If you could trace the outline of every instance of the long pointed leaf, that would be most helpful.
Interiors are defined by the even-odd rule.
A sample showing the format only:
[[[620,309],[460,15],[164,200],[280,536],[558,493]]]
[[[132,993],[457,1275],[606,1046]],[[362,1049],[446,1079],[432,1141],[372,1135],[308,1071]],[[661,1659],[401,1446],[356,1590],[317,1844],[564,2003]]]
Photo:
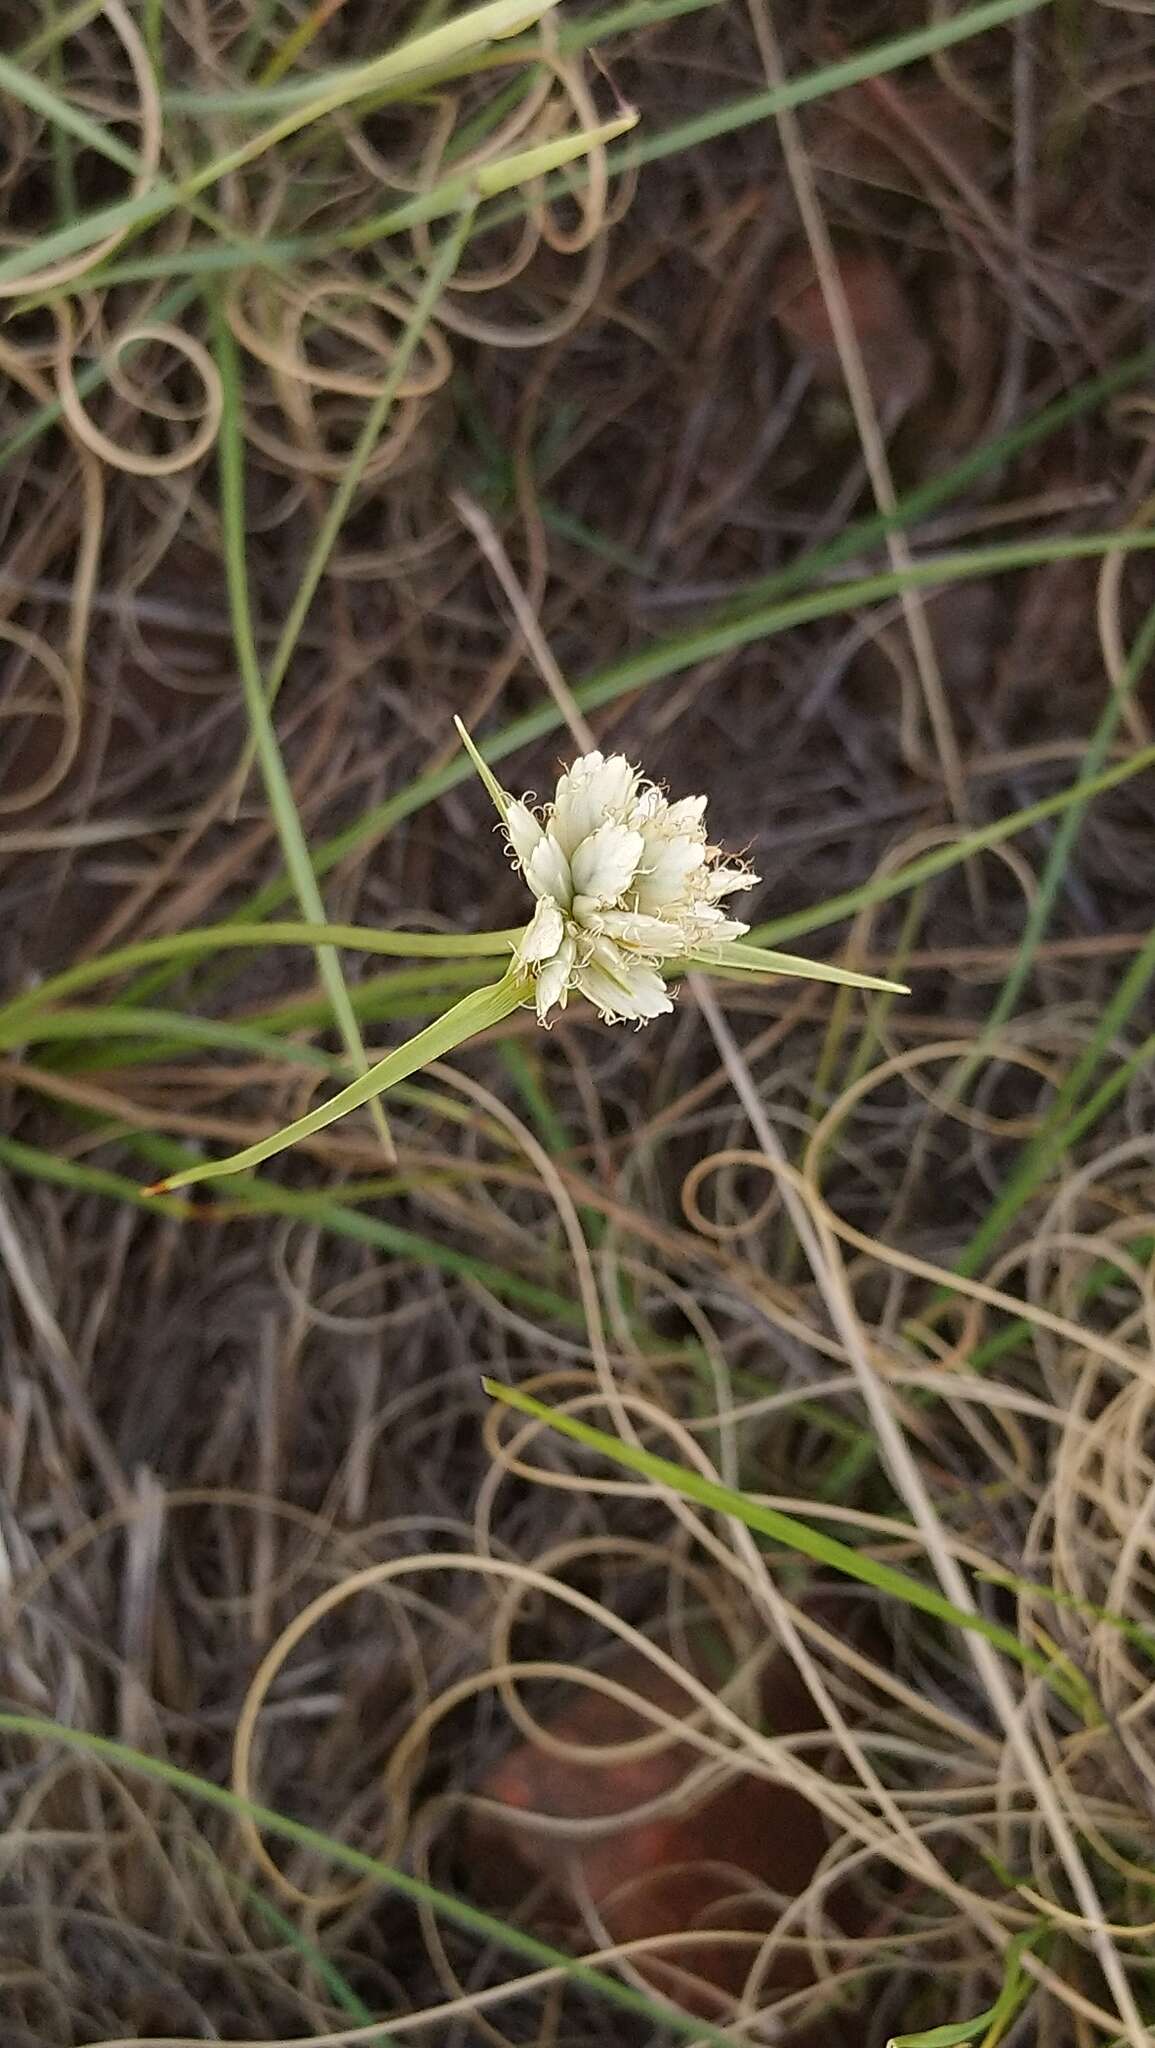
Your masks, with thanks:
[[[990,2035],[996,2040],[1023,2005],[1031,1989],[1031,1980],[1023,1968],[1023,1957],[1040,1939],[1045,1930],[1041,1927],[1024,1931],[1011,1941],[1005,1955],[1003,1985],[993,2005],[970,2020],[890,2037],[886,2048],[958,2048],[982,2035]]]
[[[509,1925],[475,1905],[333,1837],[168,1762],[108,1738],[38,1716],[0,1711],[0,1733],[99,1759],[105,1766],[124,1770],[234,1817],[245,1817],[263,1832],[301,1846],[358,1876],[375,1881],[398,1896],[429,1909],[501,1953],[513,1954],[535,1970],[556,1972],[625,2011],[690,2042],[717,2048],[735,2048],[734,2032],[683,2011],[656,1994],[647,1994],[594,1965],[560,1951],[515,1925]]]
[[[834,965],[731,940],[710,949],[703,949],[689,956],[692,964],[703,969],[731,968],[744,973],[781,975],[813,980],[855,988],[901,994],[910,994],[908,986],[885,979],[859,973]]]
[[[240,1172],[256,1165],[323,1129],[358,1107],[375,1100],[387,1089],[509,1015],[527,997],[528,978],[512,969],[500,982],[468,996],[325,1103],[266,1138],[220,1161],[212,1160],[163,1179],[143,1191],[148,1194],[169,1193],[197,1182]]]

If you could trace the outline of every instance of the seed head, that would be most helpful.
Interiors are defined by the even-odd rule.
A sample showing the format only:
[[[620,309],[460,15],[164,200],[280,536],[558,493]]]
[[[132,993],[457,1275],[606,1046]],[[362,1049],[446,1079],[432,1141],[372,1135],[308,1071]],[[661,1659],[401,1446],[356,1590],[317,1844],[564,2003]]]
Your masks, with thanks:
[[[517,950],[517,961],[532,977],[538,1018],[545,1024],[554,1008],[564,1008],[572,990],[586,996],[604,1020],[645,1022],[672,1009],[661,964],[743,937],[749,926],[727,916],[720,904],[733,893],[751,887],[760,879],[743,863],[727,862],[720,849],[708,843],[704,822],[705,795],[672,801],[623,756],[593,751],[579,758],[560,776],[552,800],[539,810],[503,792],[484,771],[500,813],[512,856],[537,902]]]

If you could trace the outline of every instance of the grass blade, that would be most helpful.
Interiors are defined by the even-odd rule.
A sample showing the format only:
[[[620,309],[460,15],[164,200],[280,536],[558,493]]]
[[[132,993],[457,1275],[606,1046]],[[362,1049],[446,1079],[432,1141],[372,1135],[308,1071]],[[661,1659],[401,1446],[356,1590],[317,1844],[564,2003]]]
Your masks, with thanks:
[[[836,984],[845,987],[909,995],[909,988],[895,982],[859,973],[837,966],[736,941],[730,941],[689,955],[691,964],[706,971],[730,968],[747,975],[779,975]]]
[[[215,358],[221,379],[223,406],[220,428],[219,451],[222,534],[234,638],[253,744],[287,868],[303,917],[317,925],[325,924],[325,908],[262,683],[250,607],[245,550],[244,455],[236,346],[219,300],[212,301]],[[327,943],[315,949],[318,969],[353,1070],[363,1076],[369,1063],[336,948]],[[373,1092],[372,1115],[389,1162],[395,1157],[387,1123]]]
[[[286,112],[260,134],[204,167],[178,187],[166,181],[141,198],[102,209],[42,240],[35,250],[18,250],[0,262],[0,284],[26,276],[189,201],[205,188],[250,163],[287,136],[362,96],[398,85],[435,84],[454,63],[452,31],[471,21],[474,29],[455,43],[458,51],[474,49],[484,40],[479,21],[505,7],[507,19],[515,11],[506,0],[493,0],[492,7],[479,9],[364,66],[331,74],[304,87],[283,89]],[[612,175],[674,155],[862,81],[902,67],[1050,4],[1050,0],[987,0],[985,4],[862,51],[778,88],[748,96],[608,154],[608,168]],[[377,215],[336,238],[340,246],[356,249],[456,212],[468,196],[459,177],[451,177],[421,196]],[[499,203],[480,218],[484,229],[524,212],[526,200],[522,197]],[[536,1],[522,11],[522,24],[547,9]],[[565,193],[566,182],[550,183],[546,194]],[[321,253],[301,242],[294,254]]]
[[[766,121],[785,111],[899,69],[1050,5],[1052,0],[988,0],[984,3],[954,15],[936,14],[926,26],[880,43],[782,85],[707,111],[657,135],[649,136],[612,153],[609,164],[612,173],[639,167],[698,146],[751,124]]]
[[[1024,1931],[1012,1940],[1003,1959],[1003,1982],[998,1997],[992,2006],[970,2020],[890,2037],[886,2048],[959,2048],[981,2036],[988,2036],[993,2046],[1017,2015],[1030,1994],[1032,1983],[1023,1966],[1023,1956],[1040,1941],[1045,1928],[1040,1927]]]
[[[460,15],[360,65],[333,72],[311,81],[311,90],[259,133],[200,167],[179,184],[160,178],[147,191],[93,212],[0,261],[0,284],[15,282],[38,271],[46,271],[65,258],[191,202],[207,188],[251,164],[283,140],[359,99],[422,76],[432,82],[460,56],[524,28],[557,5],[557,0],[488,0],[488,4]],[[458,210],[463,198],[457,180],[453,198],[426,219]],[[41,100],[51,90],[31,80]]]
[[[1054,1663],[1020,1642],[1015,1633],[982,1615],[959,1608],[933,1587],[738,1491],[554,1409],[513,1387],[484,1378],[484,1390],[505,1406],[532,1417],[633,1472],[652,1479],[698,1505],[740,1520],[748,1527],[806,1558],[874,1588],[953,1627],[979,1633],[1023,1667],[1044,1675],[1069,1698],[1077,1694],[1086,1707],[1086,1686],[1078,1674],[1064,1666],[1060,1677]]]
[[[301,1220],[317,1229],[367,1246],[391,1258],[414,1261],[453,1280],[472,1283],[536,1316],[546,1317],[567,1331],[583,1330],[584,1316],[578,1304],[521,1274],[338,1201],[327,1192],[294,1190],[254,1177],[240,1176],[229,1189],[229,1200],[213,1207],[213,1220],[241,1221],[267,1214]],[[147,1196],[137,1181],[111,1170],[69,1159],[0,1135],[0,1161],[25,1177],[176,1216],[195,1219],[203,1212],[180,1197]],[[122,1134],[130,1147],[155,1163],[176,1166],[189,1158],[189,1149],[172,1141],[134,1133]]]
[[[913,578],[885,572],[767,606],[740,618],[725,617],[684,636],[664,640],[595,674],[574,687],[574,699],[586,713],[603,707],[653,682],[666,680],[697,664],[816,620],[893,598],[905,583],[927,589],[1077,556],[1097,558],[1116,547],[1155,548],[1155,533],[1138,531],[993,546],[918,564]],[[383,838],[394,826],[465,781],[472,769],[460,756],[371,809],[343,831],[322,842],[312,856],[320,875],[362,845]],[[818,929],[913,885],[916,863],[903,872],[912,879],[864,885],[812,910],[758,927],[755,942],[772,943]],[[490,766],[560,730],[564,720],[550,699],[481,742],[478,750]],[[981,842],[993,845],[1073,802],[1080,793],[1073,787],[1044,802],[1052,808],[1029,807],[985,830],[998,834]],[[1155,746],[1110,769],[1081,792],[1097,793],[1155,763]],[[237,914],[256,918],[285,898],[285,886],[275,882],[251,897]],[[960,849],[943,849],[942,868],[967,858],[977,849],[969,842]]]
[[[220,1161],[209,1161],[166,1177],[143,1192],[168,1193],[204,1180],[247,1170],[325,1128],[354,1109],[373,1102],[385,1090],[482,1031],[502,1021],[526,999],[528,978],[512,969],[499,983],[468,995],[436,1021],[366,1071],[336,1096],[272,1135]]]
[[[219,923],[140,941],[75,964],[0,1007],[0,1032],[10,1039],[18,1021],[93,985],[129,971],[186,957],[196,959],[224,950],[264,946],[297,947],[332,945],[369,954],[410,959],[484,959],[505,956],[519,943],[524,927],[475,934],[408,932],[345,924],[278,921],[265,923]]]
[[[48,84],[8,58],[0,55],[0,91],[45,117],[57,130],[65,132],[88,148],[110,160],[134,175],[141,167],[136,153],[110,130],[97,124]]]
[[[0,1711],[0,1732],[41,1745],[50,1744],[99,1759],[109,1766],[162,1784],[180,1795],[236,1817],[244,1817],[266,1833],[301,1846],[358,1875],[373,1879],[398,1896],[426,1907],[499,1950],[516,1956],[536,1969],[560,1974],[622,2009],[668,2029],[680,2038],[718,2048],[734,2048],[733,2034],[634,1988],[592,1965],[581,1962],[468,1903],[363,1852],[159,1758],[151,1757],[117,1741],[35,1716]]]
[[[997,1032],[1012,1013],[1031,972],[1037,951],[1051,918],[1088,805],[1086,800],[1075,800],[1064,812],[1048,853],[1037,892],[1030,905],[1022,938],[1009,972],[985,1021],[981,1036],[951,1085],[961,1095]],[[1126,702],[1134,690],[1155,648],[1155,607],[1142,624],[1118,686],[1112,689],[1083,756],[1077,785],[1089,783],[1104,764]]]

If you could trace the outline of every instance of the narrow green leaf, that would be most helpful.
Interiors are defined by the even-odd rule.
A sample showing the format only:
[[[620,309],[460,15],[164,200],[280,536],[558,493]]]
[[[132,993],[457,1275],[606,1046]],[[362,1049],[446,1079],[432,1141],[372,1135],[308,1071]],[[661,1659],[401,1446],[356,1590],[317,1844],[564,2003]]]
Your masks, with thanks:
[[[1068,1612],[1089,1616],[1119,1632],[1155,1665],[1155,1636],[1141,1624],[1089,1600],[999,1569],[992,1568],[975,1573],[981,1581],[1006,1588],[1029,1600],[1038,1600]],[[1149,1259],[1155,1249],[1155,1242],[1149,1238],[1136,1244],[1137,1256]],[[1104,1271],[1117,1271],[1104,1263]]]
[[[74,6],[51,17],[32,38],[20,47],[16,54],[21,64],[26,67],[34,66],[41,58],[54,52],[61,41],[76,33],[103,10],[104,0],[75,0]]]
[[[474,189],[483,197],[489,197],[522,185],[575,161],[596,146],[610,142],[637,126],[638,113],[630,110],[599,126],[566,135],[480,167],[473,174]]]
[[[558,0],[490,0],[488,4],[455,17],[364,63],[329,73],[312,82],[311,91],[260,132],[195,170],[178,184],[161,177],[147,191],[95,211],[0,261],[0,282],[14,282],[164,214],[178,206],[190,204],[202,191],[255,161],[281,141],[364,96],[453,64],[460,55],[529,26],[556,5]],[[447,202],[422,218],[435,218],[455,210],[474,195],[455,178],[441,187]],[[51,90],[33,79],[30,83],[41,99]],[[20,73],[18,82],[28,80],[28,74]]]
[[[1116,547],[1150,548],[1155,538],[1147,529],[974,551],[969,555],[940,558],[912,579],[902,574],[881,574],[777,604],[744,619],[727,619],[604,669],[575,688],[574,699],[585,712],[619,700],[625,694],[727,650],[837,612],[891,597],[907,584],[948,583],[973,575],[1000,572],[1073,555],[1098,556]],[[913,887],[1087,799],[1104,793],[1155,765],[1154,744],[1102,770],[1090,780],[1070,785],[1023,809],[1005,815],[891,873],[879,875],[824,902],[755,927],[751,942],[762,947],[814,932],[907,893]],[[471,750],[469,761],[456,757],[437,770],[419,777],[312,850],[313,870],[320,876],[358,849],[381,840],[400,823],[467,779],[475,756],[492,764],[557,731],[563,720],[552,698],[511,722]],[[259,888],[236,912],[238,919],[257,919],[281,903],[291,891],[281,879]],[[167,978],[162,968],[138,993],[143,997]]]
[[[207,115],[264,115],[308,97],[318,88],[316,75],[282,81],[233,86],[226,89],[175,89],[165,92],[162,102],[166,115],[201,119]],[[557,22],[557,50],[564,55],[574,55],[620,34],[656,25],[685,14],[723,5],[725,0],[655,0],[628,0],[628,4],[599,13]],[[87,15],[98,12],[103,0],[81,0]],[[528,60],[536,55],[535,46],[527,43],[524,54]],[[20,52],[23,62],[31,61],[31,45]],[[504,59],[523,53],[516,49],[503,52]]]
[[[152,1061],[188,1046],[243,1053],[279,1060],[291,1065],[313,1065],[336,1074],[348,1073],[347,1063],[313,1046],[285,1039],[252,1024],[191,1016],[178,1011],[140,1006],[91,1005],[77,1008],[61,1007],[23,1016],[14,1021],[0,1020],[0,1050],[46,1043],[64,1043],[138,1038],[162,1043],[147,1043],[140,1057]]]
[[[529,987],[528,978],[512,969],[499,983],[468,995],[436,1021],[372,1067],[334,1097],[271,1136],[219,1161],[209,1161],[166,1177],[144,1193],[168,1193],[206,1179],[221,1177],[246,1170],[325,1128],[353,1110],[376,1099],[390,1087],[489,1027],[500,1022],[525,1000]]]
[[[716,106],[698,116],[609,152],[607,167],[611,175],[618,175],[694,148],[745,127],[766,122],[785,109],[811,102],[854,84],[904,66],[1049,4],[1051,0],[993,0],[952,17],[939,17],[920,30],[870,46],[850,57],[775,87]],[[441,216],[460,204],[461,185],[452,178],[398,207],[393,207],[337,237],[343,247],[359,247]],[[521,216],[529,202],[522,193],[486,211],[480,222],[483,230]],[[565,182],[559,178],[546,184],[547,198],[565,192]],[[575,182],[583,175],[578,169],[568,174]]]
[[[1038,1927],[1016,1936],[1009,1944],[1004,1960],[1004,1979],[998,1998],[990,2008],[969,2020],[890,2037],[886,2048],[961,2048],[963,2044],[989,2034],[995,2042],[1020,2010],[1031,1990],[1031,1980],[1023,1967],[1023,1957],[1040,1939],[1046,1928]]]
[[[4,56],[0,56],[0,93],[6,93],[43,116],[55,127],[71,135],[86,147],[104,156],[132,175],[139,169],[139,161],[135,152],[107,128],[96,123],[47,83]]]
[[[1062,1083],[1039,1128],[1027,1142],[982,1223],[953,1264],[960,1275],[973,1275],[979,1270],[1058,1153],[1055,1143],[1107,1046],[1117,1042],[1134,1006],[1140,1001],[1155,970],[1155,931],[1130,966],[1090,1041]],[[1069,870],[1072,850],[1088,807],[1086,798],[1072,803],[1063,816],[1050,846],[1037,893],[1033,898],[1012,966],[984,1023],[982,1032],[951,1085],[961,1095],[1018,1001]],[[1151,609],[1138,632],[1118,686],[1110,692],[1085,753],[1076,790],[1087,787],[1102,767],[1127,699],[1134,690],[1155,648],[1155,608]]]
[[[306,86],[280,88],[285,114],[257,136],[203,167],[178,187],[166,181],[118,209],[103,209],[43,240],[36,250],[17,250],[0,263],[0,282],[22,277],[189,200],[207,186],[245,166],[287,136],[360,97],[393,86],[433,83],[459,60],[457,53],[477,48],[486,39],[515,31],[480,27],[480,18],[494,11],[484,7],[363,66],[325,75]],[[615,174],[677,154],[853,84],[898,69],[1048,4],[1051,0],[990,0],[985,4],[877,45],[778,87],[727,104],[610,154],[609,169]],[[453,176],[427,192],[336,237],[339,246],[359,248],[456,211],[470,194],[461,176]],[[480,223],[484,229],[524,211],[527,201],[520,194],[487,210]],[[540,4],[526,14],[527,22],[547,10]]]
[[[497,781],[472,739],[461,719],[455,713],[453,722],[468,756],[495,806],[503,823],[508,818],[509,796]]]
[[[246,543],[245,460],[237,346],[219,297],[211,299],[215,361],[221,379],[222,405],[218,444],[220,512],[227,588],[234,643],[253,746],[287,870],[303,916],[317,925],[327,921],[324,903],[262,681],[249,593]],[[319,974],[330,1000],[335,1020],[354,1071],[363,1075],[369,1063],[337,950],[331,942],[317,946],[315,954]],[[392,1157],[392,1142],[383,1113],[372,1090],[373,1120],[387,1157]]]
[[[699,1505],[734,1518],[781,1545],[955,1627],[981,1635],[1022,1666],[1047,1677],[1056,1690],[1087,1705],[1087,1685],[1077,1673],[1040,1655],[1007,1629],[980,1614],[955,1606],[943,1593],[908,1574],[819,1531],[801,1521],[691,1469],[615,1437],[571,1415],[555,1410],[516,1388],[483,1377],[484,1390],[502,1404],[541,1421],[615,1463],[651,1479]]]
[[[339,1867],[377,1882],[400,1897],[428,1908],[500,1952],[513,1954],[537,1970],[556,1971],[623,2010],[694,2043],[710,2043],[712,2048],[734,2048],[733,2034],[651,1995],[639,1991],[592,1965],[576,1959],[475,1906],[321,1832],[159,1758],[152,1757],[109,1738],[32,1715],[0,1711],[0,1733],[98,1758],[105,1764],[164,1785],[176,1793],[236,1817],[244,1816],[263,1832],[304,1847]]]
[[[920,2031],[890,2037],[886,2048],[961,2048],[961,2044],[970,2042],[987,2030],[995,2017],[995,2007],[992,2006],[972,2019],[956,2023],[950,2023]]]
[[[359,1996],[327,1954],[304,1934],[287,1916],[238,1874],[225,1870],[226,1879],[251,1908],[288,1946],[292,1947],[325,1986],[334,2003],[351,2017],[360,2028],[374,2028],[372,2033],[358,2048],[399,2048],[396,2038],[376,2026],[376,2016]]]
[[[130,229],[156,217],[179,198],[178,189],[166,180],[160,180],[144,192],[112,203],[10,252],[0,262],[0,284],[11,284],[53,268],[73,255],[95,248],[102,242],[127,233]]]
[[[699,663],[805,624],[891,599],[904,588],[934,588],[1061,559],[1096,558],[1116,548],[1155,548],[1155,534],[1144,529],[986,547],[916,563],[911,572],[883,572],[774,604],[737,618],[728,615],[679,637],[667,639],[596,673],[574,688],[574,699],[583,711],[594,711],[654,682],[668,679]],[[1067,790],[978,830],[964,842],[939,850],[894,875],[878,878],[823,904],[757,928],[754,943],[777,942],[849,917],[862,907],[901,894],[926,872],[938,873],[963,861],[982,846],[994,845],[1087,795],[1098,793],[1155,764],[1154,745],[1104,771],[1089,784]],[[314,850],[317,873],[323,873],[367,841],[379,840],[396,825],[465,780],[470,768],[458,759],[410,783]],[[557,731],[564,721],[552,698],[499,729],[478,750],[491,765]],[[285,897],[284,884],[272,883],[249,900],[240,914],[258,915]]]
[[[273,705],[292,660],[304,622],[367,465],[391,416],[396,394],[468,242],[476,210],[472,202],[463,207],[460,218],[432,259],[394,349],[382,388],[370,406],[354,446],[324,514],[277,641],[263,684],[267,704]],[[250,738],[238,775],[238,793],[249,772],[255,752],[255,740]]]
[[[537,1317],[549,1318],[563,1329],[580,1332],[585,1327],[581,1306],[528,1278],[440,1240],[429,1238],[335,1199],[331,1192],[294,1190],[254,1176],[239,1175],[230,1187],[228,1212],[233,1219],[269,1214],[298,1220],[321,1231],[368,1246],[389,1258],[406,1260],[475,1285]],[[169,1198],[145,1195],[138,1182],[106,1168],[60,1156],[0,1135],[0,1163],[29,1178],[87,1194],[95,1194],[160,1214],[188,1217],[190,1207],[180,1196]],[[112,1132],[130,1148],[159,1164],[173,1166],[189,1156],[189,1147],[137,1132]]]
[[[746,974],[773,974],[813,980],[854,988],[908,995],[910,989],[902,984],[786,953],[777,952],[739,941],[727,941],[711,949],[702,949],[689,956],[693,965],[707,970],[729,967]]]
[[[218,923],[141,941],[75,964],[0,1007],[0,1029],[7,1037],[17,1021],[89,986],[154,963],[248,947],[312,947],[325,943],[366,954],[415,959],[500,958],[515,949],[523,934],[524,926],[475,934],[410,932],[356,925],[285,921],[262,923]]]

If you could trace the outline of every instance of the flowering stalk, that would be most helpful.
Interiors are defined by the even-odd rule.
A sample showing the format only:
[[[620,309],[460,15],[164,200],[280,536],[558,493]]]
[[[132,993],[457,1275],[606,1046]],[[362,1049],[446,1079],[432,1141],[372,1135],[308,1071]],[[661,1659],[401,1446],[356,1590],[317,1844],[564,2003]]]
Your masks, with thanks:
[[[621,755],[585,754],[560,776],[553,798],[538,812],[500,787],[458,719],[458,731],[496,807],[514,864],[524,876],[534,901],[533,915],[511,944],[513,956],[501,981],[472,993],[329,1100],[270,1136],[220,1161],[208,1161],[159,1182],[145,1192],[165,1194],[199,1181],[246,1170],[317,1132],[532,1001],[542,1025],[576,993],[587,997],[604,1021],[643,1024],[673,1008],[663,971],[674,965],[805,977],[866,989],[907,993],[900,984],[741,943],[749,928],[722,908],[728,898],[753,886],[758,879],[744,862],[729,861],[706,837],[704,795],[672,801]]]
[[[644,1022],[673,1008],[661,969],[672,961],[693,966],[782,974],[905,994],[903,985],[740,943],[750,928],[722,910],[724,900],[753,886],[761,879],[743,862],[728,861],[720,848],[708,842],[704,821],[707,798],[699,794],[672,802],[621,755],[585,754],[560,776],[553,799],[539,812],[500,788],[459,719],[456,728],[496,806],[513,859],[537,903],[515,956],[533,977],[535,1006],[541,1023],[575,991],[587,997],[605,1020]]]

